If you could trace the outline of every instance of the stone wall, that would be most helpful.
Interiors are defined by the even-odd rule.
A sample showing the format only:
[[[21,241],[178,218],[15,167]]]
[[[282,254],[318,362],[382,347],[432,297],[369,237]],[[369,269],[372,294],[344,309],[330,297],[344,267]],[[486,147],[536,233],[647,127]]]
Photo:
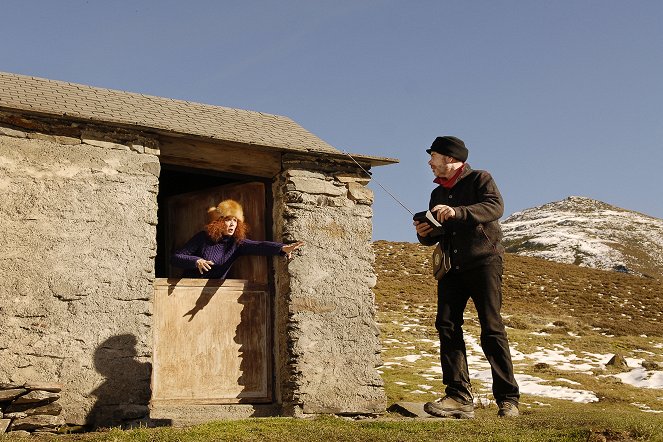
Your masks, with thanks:
[[[276,336],[280,370],[277,374],[283,406],[287,414],[331,413],[342,414],[366,414],[383,412],[385,407],[383,383],[375,367],[380,364],[379,331],[375,321],[374,297],[371,289],[377,281],[373,270],[374,255],[371,246],[373,193],[365,186],[369,181],[362,172],[352,165],[321,159],[315,163],[292,155],[284,157],[283,172],[274,185],[275,209],[275,236],[286,242],[302,240],[307,242],[300,255],[286,266],[282,263],[277,263]]]
[[[107,424],[114,424],[143,418],[148,413],[151,349],[151,299],[153,290],[159,162],[157,141],[130,131],[110,131],[90,125],[43,120],[0,112],[0,247],[3,253],[0,263],[0,383],[14,383],[24,379],[62,384],[63,417],[68,423],[81,424],[97,419]]]
[[[62,408],[59,402],[61,388],[61,384],[28,382],[21,384],[14,384],[0,383],[0,436],[5,432],[43,433],[55,432],[61,427],[65,425],[65,420],[61,414]]]

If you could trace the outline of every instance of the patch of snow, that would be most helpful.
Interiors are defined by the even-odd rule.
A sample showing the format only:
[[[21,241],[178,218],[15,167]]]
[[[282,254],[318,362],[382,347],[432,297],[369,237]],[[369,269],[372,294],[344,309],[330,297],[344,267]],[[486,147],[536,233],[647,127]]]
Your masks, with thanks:
[[[529,375],[516,373],[515,376],[518,383],[521,394],[525,394],[567,400],[580,403],[598,402],[598,397],[591,391],[575,389],[565,387],[550,385],[546,385],[550,381],[537,377]],[[470,378],[482,382],[486,388],[490,388],[492,384],[492,377],[490,369],[470,373]]]
[[[638,367],[627,372],[611,375],[614,377],[618,378],[624,383],[640,388],[657,389],[663,389],[663,371],[658,371],[648,370],[642,367]]]
[[[422,355],[408,355],[404,356],[398,357],[393,358],[399,360],[404,360],[411,363],[415,362],[422,357],[420,356]]]
[[[574,385],[582,385],[581,383],[567,379],[563,378],[556,378],[556,380],[560,382],[565,382]]]

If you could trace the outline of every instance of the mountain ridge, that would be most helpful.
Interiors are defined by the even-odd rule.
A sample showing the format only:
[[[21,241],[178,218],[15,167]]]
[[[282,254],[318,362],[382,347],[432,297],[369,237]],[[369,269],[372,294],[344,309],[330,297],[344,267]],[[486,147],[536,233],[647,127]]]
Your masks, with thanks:
[[[507,252],[524,256],[537,257],[552,261],[605,270],[611,270],[659,278],[663,267],[663,220],[637,212],[621,208],[596,200],[579,196],[571,196],[563,200],[553,202],[513,213],[500,223],[504,234],[503,243]]]

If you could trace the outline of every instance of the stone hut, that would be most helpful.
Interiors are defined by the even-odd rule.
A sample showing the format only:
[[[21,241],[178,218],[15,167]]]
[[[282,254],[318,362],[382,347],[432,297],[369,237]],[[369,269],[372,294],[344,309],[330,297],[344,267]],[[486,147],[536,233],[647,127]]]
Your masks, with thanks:
[[[93,87],[0,72],[0,280],[0,384],[58,383],[62,415],[68,424],[108,426],[160,423],[178,425],[222,418],[330,413],[352,415],[381,413],[386,405],[383,384],[375,368],[381,360],[372,289],[376,281],[371,244],[373,198],[364,169],[397,162],[389,158],[344,154],[285,117]],[[288,242],[307,241],[290,262],[284,258],[244,257],[234,265],[234,273],[226,280],[183,279],[168,261],[172,251],[203,227],[206,208],[229,196],[242,202],[251,231],[249,238]]]

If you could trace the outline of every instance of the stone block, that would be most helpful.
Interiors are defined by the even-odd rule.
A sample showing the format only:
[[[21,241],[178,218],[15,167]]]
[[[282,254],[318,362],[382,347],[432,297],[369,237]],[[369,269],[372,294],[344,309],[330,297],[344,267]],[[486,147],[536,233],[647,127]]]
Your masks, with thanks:
[[[317,179],[324,180],[327,178],[323,173],[318,172],[314,172],[306,170],[290,169],[285,172],[286,177],[300,177]]]
[[[142,164],[142,169],[146,172],[155,176],[155,177],[159,177],[160,173],[160,163],[156,162],[146,162]]]
[[[0,419],[0,434],[1,434],[5,433],[9,426],[11,422],[11,419]]]
[[[160,405],[152,406],[150,413],[151,421],[162,422],[166,425],[179,426],[185,426],[194,425],[216,420],[229,419],[244,419],[260,417],[268,417],[278,415],[280,410],[280,406],[273,404],[241,404],[227,405],[223,404],[215,405]]]
[[[5,415],[14,418],[24,417],[37,414],[46,415],[58,415],[62,412],[62,407],[59,402],[55,401],[44,405],[26,404],[12,404],[6,409]]]
[[[5,412],[3,416],[3,417],[11,419],[15,419],[24,418],[28,416],[28,413],[24,412]]]
[[[14,389],[0,390],[0,402],[7,401],[11,401],[24,394],[29,390],[22,388],[18,388]]]
[[[308,312],[320,314],[334,311],[336,308],[335,304],[329,300],[323,299],[318,299],[311,297],[298,297],[292,299],[290,306],[290,313]]]
[[[371,189],[356,182],[351,182],[347,184],[348,192],[348,196],[350,199],[359,203],[367,204],[369,205],[373,203],[374,197],[373,191]]]
[[[13,404],[27,404],[32,403],[51,402],[56,400],[60,398],[60,394],[41,390],[36,390],[28,392],[27,394],[21,396],[14,400]]]
[[[301,177],[293,177],[295,176],[289,178],[288,183],[292,190],[296,190],[304,193],[313,194],[319,194],[333,196],[339,196],[347,193],[344,187],[335,185],[333,182],[315,178]]]
[[[32,391],[35,390],[41,390],[49,392],[59,393],[63,388],[62,384],[58,383],[40,382],[32,382],[28,381],[22,387]]]
[[[130,145],[130,149],[138,153],[145,153],[145,146],[138,144],[133,143]]]
[[[12,129],[4,127],[0,127],[0,135],[3,135],[18,138],[27,138],[27,133],[22,131]]]
[[[24,430],[27,431],[33,431],[38,429],[47,428],[55,429],[66,424],[65,420],[62,416],[42,415],[34,415],[24,418],[13,420],[9,427],[10,431]]]
[[[368,184],[370,182],[370,178],[347,174],[338,174],[333,177],[338,181],[345,184],[353,182],[358,183],[364,185]]]
[[[129,146],[112,142],[90,139],[86,138],[82,140],[83,144],[86,144],[98,147],[111,149],[122,150],[130,150]]]
[[[47,141],[59,144],[68,145],[76,145],[81,144],[81,140],[78,138],[71,137],[59,135],[52,135],[36,132],[27,133],[27,138]]]

